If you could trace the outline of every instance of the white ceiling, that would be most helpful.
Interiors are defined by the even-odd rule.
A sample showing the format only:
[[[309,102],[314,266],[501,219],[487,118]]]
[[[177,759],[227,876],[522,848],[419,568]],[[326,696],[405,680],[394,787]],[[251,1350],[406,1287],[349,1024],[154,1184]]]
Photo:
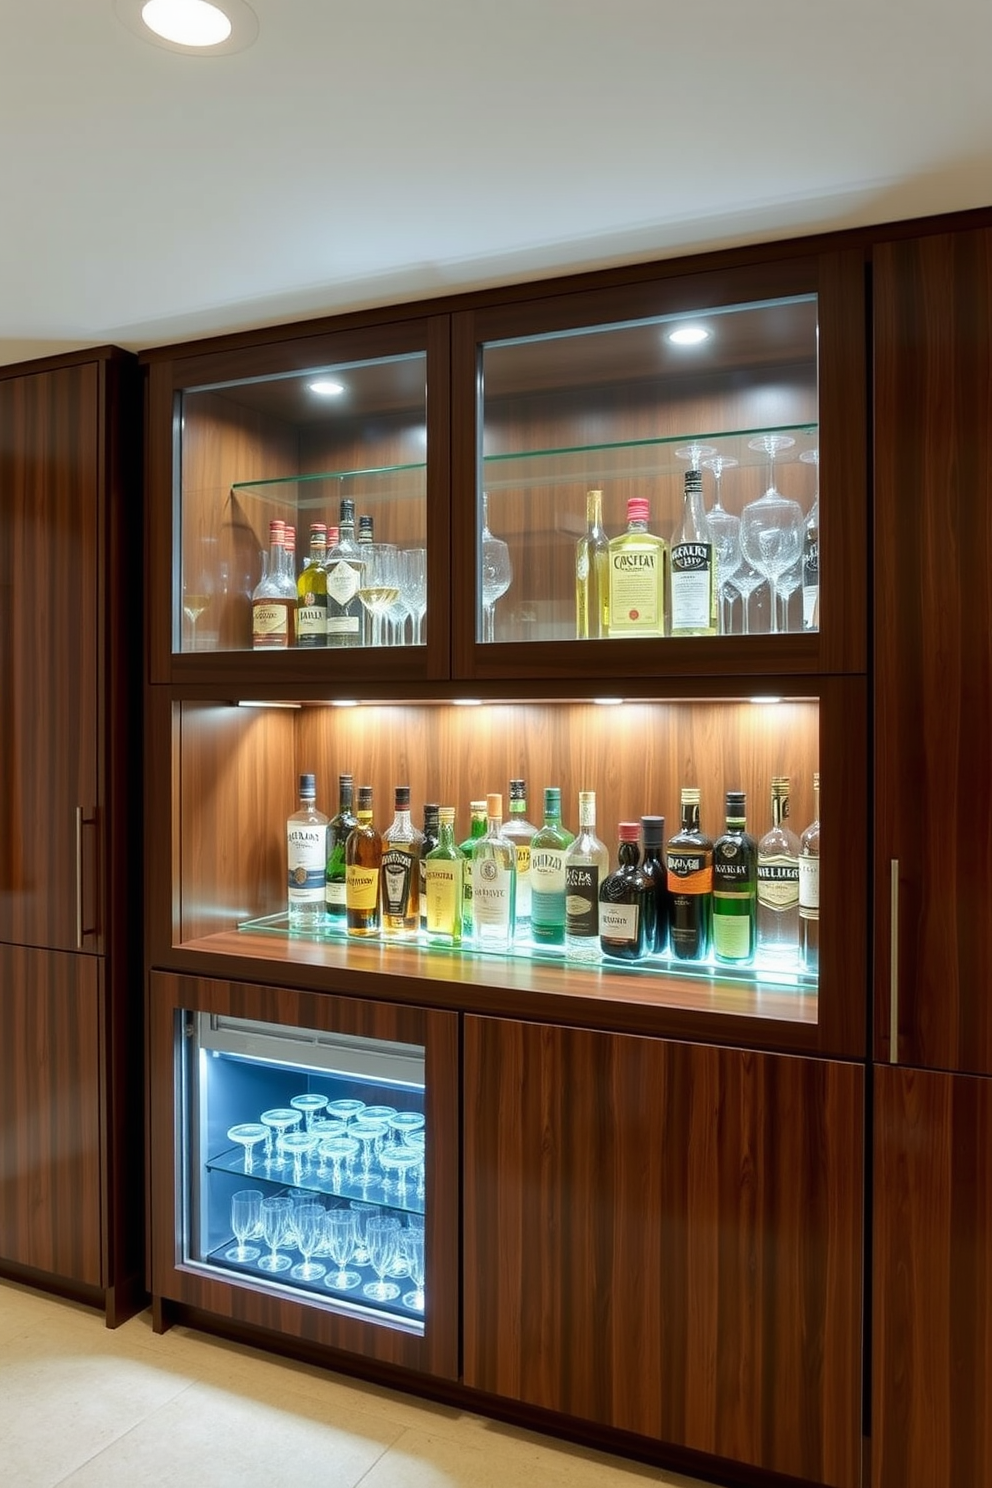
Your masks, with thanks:
[[[973,207],[992,203],[992,4],[985,0],[562,0],[249,0],[260,21],[255,45],[229,56],[188,56],[147,44],[123,26],[111,0],[0,0],[0,363],[111,341],[132,350],[218,332],[693,250]]]

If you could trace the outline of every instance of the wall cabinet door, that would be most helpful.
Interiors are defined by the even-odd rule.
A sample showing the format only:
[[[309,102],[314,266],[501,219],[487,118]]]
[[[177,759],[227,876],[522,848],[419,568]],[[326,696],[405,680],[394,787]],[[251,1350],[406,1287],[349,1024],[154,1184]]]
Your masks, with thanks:
[[[856,1065],[468,1017],[465,1021],[464,1369],[466,1385],[703,1453],[830,1485],[858,1485],[861,1453],[861,1285],[863,1073]]]
[[[0,789],[0,941],[58,949],[100,951],[104,945],[98,922],[100,856],[98,852],[98,550],[98,370],[96,362],[0,380],[0,712],[4,737]]]
[[[988,1177],[992,1156],[992,1081],[940,1072],[881,1068],[876,1073],[875,1103],[872,1473],[873,1488],[934,1488],[934,1484],[975,1485],[992,1481],[992,1198]]]
[[[988,997],[992,939],[988,902],[992,873],[992,717],[988,706],[992,664],[992,230],[942,234],[882,244],[874,258],[875,380],[876,887],[876,1056],[885,1059],[975,1073],[992,1073],[992,1000]]]
[[[102,962],[97,958],[0,945],[0,1018],[5,1033],[0,1043],[0,1259],[87,1285],[102,1286],[102,1198],[99,1029]]]

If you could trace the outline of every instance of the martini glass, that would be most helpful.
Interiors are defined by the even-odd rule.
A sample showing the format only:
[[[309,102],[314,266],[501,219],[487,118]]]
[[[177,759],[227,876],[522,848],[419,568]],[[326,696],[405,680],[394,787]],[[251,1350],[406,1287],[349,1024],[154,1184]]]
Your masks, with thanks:
[[[268,1139],[272,1129],[261,1123],[239,1123],[228,1130],[227,1135],[228,1139],[242,1145],[244,1149],[244,1171],[246,1175],[252,1174],[254,1167],[253,1152],[255,1147],[260,1141]]]
[[[778,583],[780,576],[801,557],[804,526],[803,512],[799,504],[783,497],[774,486],[774,459],[778,452],[793,445],[795,441],[791,436],[771,433],[749,440],[749,448],[766,451],[769,458],[769,485],[763,496],[745,507],[741,519],[741,547],[745,559],[768,582],[770,590],[770,628],[773,634],[778,632]]]

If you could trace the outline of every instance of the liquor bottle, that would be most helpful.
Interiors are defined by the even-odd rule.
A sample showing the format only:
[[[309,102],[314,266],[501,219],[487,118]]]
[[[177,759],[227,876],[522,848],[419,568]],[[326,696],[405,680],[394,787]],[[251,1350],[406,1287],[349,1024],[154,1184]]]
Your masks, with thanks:
[[[358,822],[353,810],[353,775],[343,774],[338,777],[339,792],[337,813],[330,820],[327,830],[327,855],[325,873],[325,906],[328,917],[340,927],[346,920],[346,844],[348,836]]]
[[[703,504],[701,472],[691,468],[684,476],[684,502],[681,524],[672,539],[671,554],[671,600],[672,612],[671,635],[676,636],[692,636],[715,635],[717,631],[717,588],[715,578],[715,557],[711,531]]]
[[[703,961],[709,953],[711,943],[712,907],[713,843],[700,829],[700,792],[698,788],[683,787],[681,793],[681,828],[669,841],[666,848],[666,862],[670,900],[670,920],[669,943],[671,955],[680,960]]]
[[[771,789],[772,827],[759,839],[757,861],[757,950],[759,957],[768,962],[789,965],[795,964],[799,950],[799,839],[787,825],[789,814],[789,779],[783,775],[772,778]]]
[[[438,841],[428,852],[424,860],[426,879],[425,897],[426,909],[426,937],[429,944],[456,947],[462,943],[463,878],[466,865],[464,855],[454,841],[454,821],[455,811],[453,807],[439,807],[438,812]]]
[[[285,535],[282,571],[283,586],[287,595],[291,595],[295,604],[298,598],[296,568],[296,527],[287,523],[285,527]]]
[[[637,821],[619,823],[618,869],[601,882],[599,897],[599,928],[600,948],[605,956],[630,961],[642,959],[651,950],[650,933],[653,929],[653,879],[643,869],[638,841],[640,829]]]
[[[423,808],[424,816],[424,823],[420,853],[420,928],[422,932],[426,931],[426,857],[439,844],[439,814],[440,808],[437,803],[425,803]]]
[[[820,777],[818,772],[813,774],[814,808],[813,819],[801,835],[799,854],[799,908],[800,954],[803,965],[809,971],[818,972],[819,956],[819,874],[820,840],[819,801]]]
[[[475,842],[472,855],[472,907],[474,944],[479,948],[506,952],[513,946],[515,922],[516,847],[504,834],[502,823],[502,795],[490,792],[486,799],[486,831]]]
[[[609,635],[613,637],[662,636],[665,632],[665,600],[668,547],[665,540],[648,532],[649,503],[644,498],[630,498],[627,504],[628,524],[627,531],[609,541]]]
[[[391,939],[414,939],[420,931],[420,852],[423,835],[411,820],[409,786],[396,786],[394,793],[394,818],[382,836],[383,847],[380,873],[381,919],[383,935]]]
[[[805,523],[802,560],[802,596],[803,626],[806,631],[819,629],[819,504],[818,493]]]
[[[509,781],[509,817],[503,828],[503,835],[513,842],[516,852],[515,934],[522,938],[529,934],[531,914],[531,859],[532,841],[537,829],[527,818],[526,782],[520,778]]]
[[[375,540],[374,531],[374,519],[372,515],[366,514],[359,516],[357,540],[359,545],[366,543],[372,544]]]
[[[470,940],[473,934],[472,891],[472,872],[474,848],[477,841],[486,832],[486,799],[470,801],[470,834],[459,845],[466,862],[463,878],[463,895],[462,932],[464,940]]]
[[[650,928],[650,954],[663,955],[668,949],[670,914],[670,900],[664,850],[666,821],[663,815],[644,815],[641,819],[643,847],[642,868],[652,882],[652,920]]]
[[[563,946],[565,936],[565,853],[575,837],[561,822],[561,793],[558,787],[547,787],[544,792],[544,821],[531,841],[530,868],[531,880],[530,938],[538,945]]]
[[[355,536],[354,501],[344,498],[340,504],[339,541],[330,550],[327,556],[327,645],[333,647],[355,647],[364,645],[365,633],[365,611],[358,594],[363,570]]]
[[[713,949],[716,960],[730,964],[747,964],[754,956],[756,938],[757,843],[746,829],[746,797],[743,791],[729,791],[726,795],[725,832],[714,842],[713,861]]]
[[[252,594],[252,649],[285,649],[292,645],[296,604],[295,599],[295,588],[292,602],[288,599],[281,577],[284,557],[285,523],[275,518],[269,524],[270,546],[262,577]]]
[[[575,560],[576,590],[576,639],[605,638],[609,634],[608,606],[609,584],[609,541],[602,521],[602,490],[588,490],[586,498],[586,534],[577,541]]]
[[[287,819],[288,913],[290,930],[316,930],[324,921],[324,875],[326,860],[326,832],[328,818],[315,807],[316,792],[315,775],[307,773],[299,776],[299,809]]]
[[[599,889],[610,870],[608,849],[596,835],[596,804],[595,791],[580,791],[578,796],[579,832],[565,853],[566,920],[565,925],[565,951],[567,960],[598,961],[600,957],[599,928]]]
[[[326,525],[321,523],[313,523],[310,528],[310,543],[309,554],[297,583],[297,645],[302,649],[323,648],[327,642],[327,618]]]
[[[371,786],[360,786],[358,793],[357,823],[348,836],[345,849],[346,873],[346,910],[347,934],[356,937],[368,937],[378,934],[380,922],[379,897],[380,873],[382,858],[382,839],[373,824],[373,791]]]

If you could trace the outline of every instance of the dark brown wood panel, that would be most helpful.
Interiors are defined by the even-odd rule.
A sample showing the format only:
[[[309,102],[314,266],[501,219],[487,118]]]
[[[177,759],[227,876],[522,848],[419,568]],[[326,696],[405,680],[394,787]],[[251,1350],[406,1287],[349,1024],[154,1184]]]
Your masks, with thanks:
[[[69,950],[77,949],[77,908],[82,931],[78,947],[91,952],[103,950],[105,902],[101,851],[103,799],[98,775],[99,621],[99,373],[95,362],[0,380],[0,839],[0,941]]]
[[[103,1287],[106,1281],[103,1263],[102,1081],[100,1051],[102,963],[99,958],[0,945],[0,1015],[4,1032],[0,1047],[0,1259],[83,1284]],[[140,1108],[130,1118],[140,1122]]]
[[[877,788],[875,847],[876,984],[875,1050],[879,1058],[979,1073],[992,1073],[992,1000],[989,996],[992,932],[988,903],[992,871],[992,715],[988,702],[992,685],[992,230],[942,234],[884,244],[875,251],[875,583],[876,685],[875,773]],[[890,887],[892,861],[898,864],[898,939],[896,967],[890,959]],[[891,1048],[889,991],[894,973],[898,992],[898,1047]]]
[[[151,1288],[155,1299],[170,1299],[230,1320],[453,1380],[458,1374],[459,1057],[457,1016],[376,1002],[153,972],[150,978],[150,1106],[149,1119]],[[305,1028],[322,1028],[368,1038],[395,1040],[425,1046],[425,1112],[431,1136],[426,1165],[426,1328],[423,1338],[316,1304],[309,1306],[190,1267],[176,1253],[183,1227],[177,1208],[177,1012],[203,1011]]]
[[[992,1187],[987,1179],[992,1163],[992,1080],[939,1072],[881,1067],[875,1073],[873,1281],[872,1488],[964,1488],[992,1482]]]
[[[465,1020],[465,1205],[464,1209],[465,1383],[471,1387],[672,1444],[820,1483],[855,1487],[861,1479],[861,1285],[863,1072],[855,1066],[470,1017]]]

